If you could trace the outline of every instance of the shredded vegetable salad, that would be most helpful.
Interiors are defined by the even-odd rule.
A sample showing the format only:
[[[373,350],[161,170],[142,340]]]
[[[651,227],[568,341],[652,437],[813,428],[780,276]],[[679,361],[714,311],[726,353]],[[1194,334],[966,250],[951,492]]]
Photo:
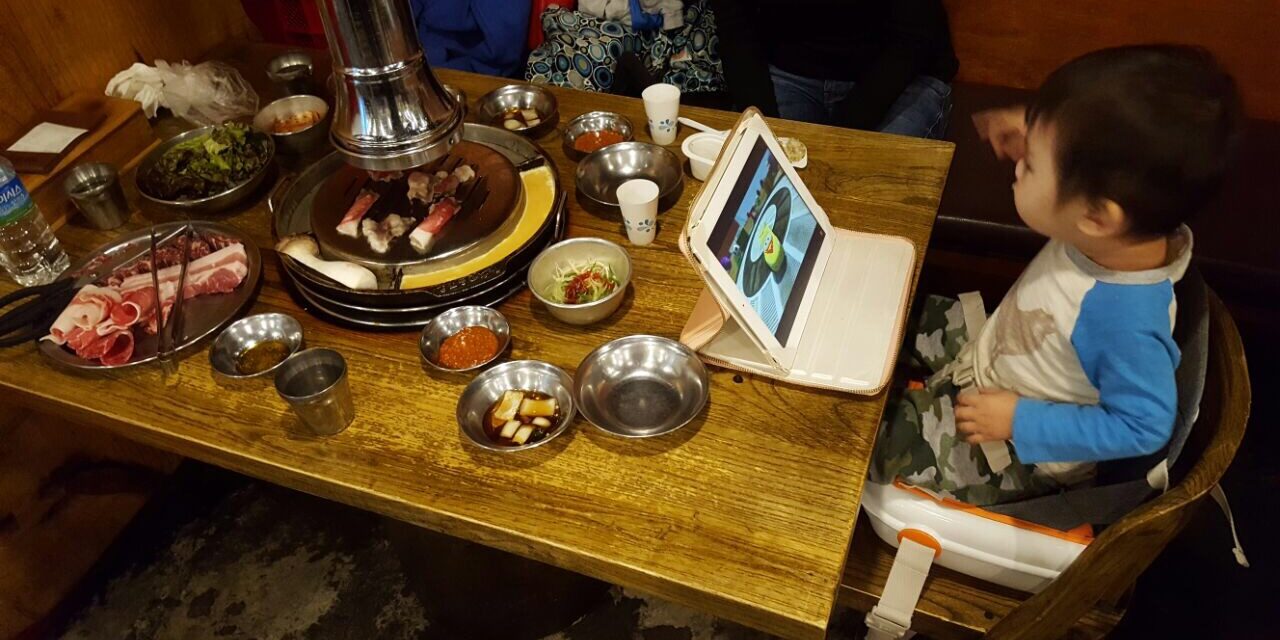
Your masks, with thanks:
[[[594,302],[607,296],[617,288],[619,283],[612,267],[608,264],[597,260],[586,262],[561,264],[554,273],[554,281],[547,293],[552,301],[564,304],[584,304]]]

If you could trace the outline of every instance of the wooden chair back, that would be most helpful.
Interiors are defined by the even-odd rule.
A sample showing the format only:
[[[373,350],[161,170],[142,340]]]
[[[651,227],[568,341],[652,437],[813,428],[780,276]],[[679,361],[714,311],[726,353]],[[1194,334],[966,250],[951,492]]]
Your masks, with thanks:
[[[1182,456],[1195,462],[1184,479],[1166,493],[1155,498],[1104,530],[1059,578],[994,624],[987,637],[1003,640],[1060,637],[1096,606],[1114,607],[1155,558],[1191,519],[1195,509],[1221,478],[1234,457],[1244,435],[1252,397],[1243,347],[1233,319],[1215,293],[1209,292],[1209,346],[1206,381],[1199,417]]]
[[[1038,595],[1028,595],[935,566],[921,596],[911,625],[916,631],[937,638],[970,638],[984,636],[995,638],[1100,638],[1116,626],[1123,615],[1122,599],[1139,576],[1191,518],[1195,508],[1224,474],[1242,440],[1250,404],[1250,388],[1241,340],[1231,317],[1216,294],[1208,292],[1209,332],[1205,387],[1198,418],[1179,460],[1190,465],[1186,475],[1171,490],[1145,504],[1104,530],[1076,561],[1058,579]],[[872,532],[863,517],[855,530],[839,595],[841,605],[867,612],[880,598],[895,552]]]

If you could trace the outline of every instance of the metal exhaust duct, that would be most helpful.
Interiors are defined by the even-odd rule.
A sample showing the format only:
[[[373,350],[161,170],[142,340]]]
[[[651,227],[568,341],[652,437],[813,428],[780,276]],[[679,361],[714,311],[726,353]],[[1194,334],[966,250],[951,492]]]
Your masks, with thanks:
[[[463,112],[457,102],[446,92],[429,67],[416,34],[408,0],[317,0],[333,62],[334,112],[330,137],[334,146],[345,155],[349,164],[367,170],[389,171],[410,169],[444,156],[462,135]]]

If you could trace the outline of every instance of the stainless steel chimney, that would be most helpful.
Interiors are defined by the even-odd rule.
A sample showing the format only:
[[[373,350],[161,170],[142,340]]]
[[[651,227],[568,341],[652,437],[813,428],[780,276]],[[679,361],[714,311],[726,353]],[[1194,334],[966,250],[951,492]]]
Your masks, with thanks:
[[[408,0],[317,0],[333,61],[335,103],[330,140],[352,165],[370,170],[389,171],[413,168],[443,156],[461,138],[463,113],[457,102],[448,95],[427,64],[414,27]]]

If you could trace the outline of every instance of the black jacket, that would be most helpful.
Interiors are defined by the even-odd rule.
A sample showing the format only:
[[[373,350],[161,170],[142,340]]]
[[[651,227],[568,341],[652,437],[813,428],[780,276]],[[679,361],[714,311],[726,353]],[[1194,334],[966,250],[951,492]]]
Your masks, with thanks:
[[[952,47],[945,9],[938,0],[711,0],[716,20],[720,54],[730,95],[738,107],[755,106],[769,116],[779,115],[768,68],[770,64],[794,74],[815,79],[856,81],[856,88],[837,108],[836,119],[842,126],[873,130],[900,94],[919,75],[930,75],[950,83],[959,66]]]

